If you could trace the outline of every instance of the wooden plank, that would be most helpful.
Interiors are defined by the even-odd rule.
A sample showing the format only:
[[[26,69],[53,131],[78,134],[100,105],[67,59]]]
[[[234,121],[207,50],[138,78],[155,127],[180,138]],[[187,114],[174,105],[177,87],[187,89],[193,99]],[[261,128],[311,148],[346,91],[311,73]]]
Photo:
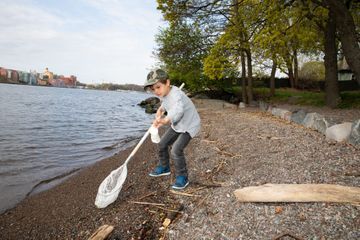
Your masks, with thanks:
[[[109,225],[104,225],[100,227],[90,236],[89,240],[103,240],[107,238],[112,231],[113,231],[114,227]]]
[[[348,203],[359,205],[360,203],[360,188],[328,184],[267,184],[259,186],[251,186],[235,190],[234,193],[238,201],[245,202],[325,202]]]

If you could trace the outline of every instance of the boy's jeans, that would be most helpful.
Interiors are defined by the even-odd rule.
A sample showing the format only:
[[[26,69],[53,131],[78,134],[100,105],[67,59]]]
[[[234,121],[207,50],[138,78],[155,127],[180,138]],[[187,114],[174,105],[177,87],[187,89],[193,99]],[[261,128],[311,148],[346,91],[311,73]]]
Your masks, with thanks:
[[[184,154],[184,148],[187,146],[191,139],[190,133],[178,133],[174,131],[170,126],[165,134],[161,138],[159,144],[159,157],[160,165],[164,167],[169,166],[169,151],[168,149],[170,145],[172,145],[171,156],[174,161],[175,168],[175,172],[176,176],[188,176],[186,165],[186,160]]]

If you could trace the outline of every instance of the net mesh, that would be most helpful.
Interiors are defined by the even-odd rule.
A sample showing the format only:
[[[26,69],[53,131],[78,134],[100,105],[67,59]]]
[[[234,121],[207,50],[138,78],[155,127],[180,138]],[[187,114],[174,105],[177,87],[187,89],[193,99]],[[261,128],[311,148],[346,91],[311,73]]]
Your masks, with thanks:
[[[107,176],[104,180],[100,185],[98,191],[98,193],[95,200],[95,205],[99,208],[103,208],[107,206],[116,200],[124,182],[126,180],[127,172],[127,167],[128,166],[124,165],[111,172],[111,174]]]

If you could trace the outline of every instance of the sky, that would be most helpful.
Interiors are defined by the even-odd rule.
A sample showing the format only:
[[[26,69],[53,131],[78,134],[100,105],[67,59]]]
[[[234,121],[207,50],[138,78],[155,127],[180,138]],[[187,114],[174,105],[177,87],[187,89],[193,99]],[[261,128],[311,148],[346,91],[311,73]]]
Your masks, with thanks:
[[[160,11],[156,9],[156,0],[0,0],[0,67],[25,71],[35,70],[43,73],[46,67],[55,74],[67,76],[75,75],[80,82],[90,84],[106,83],[143,85],[147,74],[159,62],[153,54],[156,47],[155,36],[164,25]]]

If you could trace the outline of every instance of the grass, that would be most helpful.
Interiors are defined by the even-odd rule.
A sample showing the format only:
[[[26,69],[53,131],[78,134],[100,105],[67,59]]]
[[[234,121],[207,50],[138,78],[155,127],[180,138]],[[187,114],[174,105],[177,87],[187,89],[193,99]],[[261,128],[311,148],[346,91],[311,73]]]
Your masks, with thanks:
[[[275,96],[270,97],[270,88],[254,88],[253,91],[255,100],[263,99],[271,103],[281,103],[299,105],[303,105],[321,107],[325,106],[325,92],[317,92],[305,91],[294,89],[284,88],[275,90]],[[348,91],[340,93],[342,100],[338,107],[343,109],[360,108],[360,91]],[[235,95],[240,96],[241,94],[241,87],[237,86],[232,87],[225,90]]]
[[[316,92],[302,91],[291,89],[277,89],[275,92],[275,96],[274,96],[270,98],[270,102],[274,102],[287,103],[301,105],[307,105],[321,107],[325,105],[325,94],[322,92]]]
[[[339,108],[355,108],[360,109],[360,91],[350,91],[348,92],[342,92],[341,94],[342,102],[340,103]]]

